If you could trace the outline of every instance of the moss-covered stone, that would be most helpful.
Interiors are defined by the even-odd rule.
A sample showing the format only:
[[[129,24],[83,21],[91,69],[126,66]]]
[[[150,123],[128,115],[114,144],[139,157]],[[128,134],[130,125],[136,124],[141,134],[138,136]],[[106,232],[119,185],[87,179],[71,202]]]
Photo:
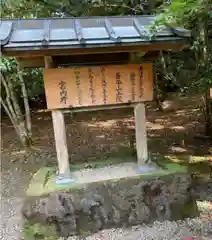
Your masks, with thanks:
[[[160,220],[171,219],[181,219],[185,217],[196,216],[198,213],[196,203],[191,191],[192,181],[186,166],[175,163],[171,163],[166,160],[160,160],[160,168],[153,172],[131,175],[119,178],[114,178],[97,181],[89,181],[86,183],[75,182],[65,185],[56,185],[55,181],[56,173],[55,168],[51,168],[47,167],[39,169],[37,173],[33,176],[27,191],[27,198],[23,210],[24,215],[31,225],[25,228],[25,236],[27,233],[27,240],[36,240],[41,239],[52,240],[56,235],[64,237],[76,234],[86,236],[103,228],[118,226],[122,224],[132,225],[144,222],[150,222],[156,219]],[[108,160],[105,164],[96,162],[88,165],[78,165],[71,166],[71,171],[78,171],[83,168],[94,168],[98,172],[96,168],[109,165],[113,162]],[[54,230],[49,230],[41,225],[36,225],[36,223],[44,223],[44,226],[48,226],[49,221],[54,224]],[[45,236],[46,231],[55,233],[51,236]]]
[[[198,215],[196,203],[192,191],[192,180],[188,173],[186,173],[186,168],[182,167],[177,164],[167,164],[163,169],[156,173],[152,174],[147,174],[130,177],[104,181],[92,182],[79,186],[69,186],[65,189],[54,190],[53,192],[43,194],[39,196],[31,196],[26,199],[23,210],[24,215],[31,224],[42,223],[47,226],[49,222],[55,224],[58,236],[65,237],[77,234],[80,235],[85,235],[101,230],[99,229],[108,228],[116,226],[127,225],[135,225],[156,220],[164,220],[181,219],[187,217],[192,217]],[[32,236],[32,231],[28,231],[28,235]],[[33,238],[35,235],[35,228],[33,228]],[[39,232],[46,232],[40,230],[39,228]]]
[[[56,231],[54,225],[49,226],[41,224],[41,223],[30,224],[28,221],[24,226],[23,236],[23,240],[56,240],[58,239]]]
[[[195,217],[199,215],[198,210],[198,208],[196,204],[192,198],[191,200],[185,203],[185,202],[182,204],[176,203],[178,204],[173,204],[171,207],[172,214],[173,218],[173,220],[177,220],[187,218]]]
[[[29,186],[26,192],[27,196],[41,196],[55,191],[69,189],[80,189],[84,188],[86,184],[79,183],[75,181],[71,183],[62,185],[56,185],[56,181],[55,180],[56,176],[56,172],[54,168],[46,167],[39,169],[34,175],[30,182]],[[176,173],[186,173],[187,171],[187,167],[179,164],[173,163],[165,163],[161,168],[153,172],[149,172],[140,174],[135,176],[131,176],[130,178],[141,179],[146,180],[144,179],[149,179],[162,176],[165,176]],[[112,182],[116,182],[120,180],[120,178],[114,178],[110,179],[103,182],[111,181]]]

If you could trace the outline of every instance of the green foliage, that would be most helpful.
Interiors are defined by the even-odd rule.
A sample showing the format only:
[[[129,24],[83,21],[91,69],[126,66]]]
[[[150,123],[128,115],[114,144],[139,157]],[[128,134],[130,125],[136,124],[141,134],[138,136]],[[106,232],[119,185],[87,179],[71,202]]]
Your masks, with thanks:
[[[174,26],[183,26],[191,30],[192,34],[192,38],[190,44],[190,49],[191,55],[193,59],[194,67],[192,71],[192,77],[191,88],[192,86],[200,92],[204,94],[204,106],[203,108],[205,117],[206,129],[206,133],[210,135],[212,134],[212,102],[209,96],[208,92],[212,85],[212,0],[174,0],[169,3],[166,3],[163,7],[163,11],[158,20],[157,24],[159,23],[168,24]],[[184,59],[184,63],[189,60],[189,55]],[[174,65],[172,59],[169,59],[169,61],[172,66]],[[183,63],[182,57],[177,64]]]
[[[42,70],[40,69],[27,69],[24,71],[24,75],[26,80],[26,86],[28,90],[28,95],[30,100],[35,100],[39,98],[39,96],[44,94],[43,78],[42,74]]]
[[[184,90],[185,83],[180,82],[181,76],[183,72],[187,73],[186,81],[183,81],[189,86],[189,90],[193,91],[198,89],[199,93],[207,89],[211,86],[212,82],[212,13],[212,0],[190,0],[186,1],[182,0],[174,0],[164,4],[159,10],[160,14],[152,28],[153,32],[157,30],[158,26],[163,25],[170,25],[174,27],[184,27],[191,30],[192,36],[190,43],[190,50],[183,51],[178,53],[172,53],[165,57],[165,64],[167,67],[167,71],[166,75],[172,75],[172,83],[177,79],[178,86],[181,86],[181,90]],[[160,61],[156,64],[160,66],[161,65]]]
[[[200,26],[203,27],[204,23],[205,20],[211,18],[211,4],[212,4],[211,0],[186,0],[188,1],[180,0],[174,0],[169,3],[170,4],[165,4],[163,7],[163,13],[161,17],[165,19],[167,21],[177,24],[183,25],[186,27],[191,28],[196,26],[196,27]],[[202,24],[197,24],[197,22]]]
[[[149,1],[141,0],[143,1],[137,0],[85,0],[81,1],[77,0],[63,0],[59,1],[53,0],[19,0],[15,1],[9,0],[5,0],[2,5],[3,13],[4,11],[3,17],[16,17],[20,18],[37,17],[53,17],[57,16],[59,17],[70,16],[74,17],[85,16],[94,16],[117,15],[130,14],[134,15],[143,14],[147,14],[151,13],[154,9],[154,5],[159,5],[163,2],[160,0]]]
[[[15,59],[16,58],[8,58],[2,57],[0,60],[0,70],[2,74],[3,74],[6,79],[9,78],[11,81],[13,89],[16,94],[19,94],[20,90],[19,77],[18,79],[17,70],[17,63]]]
[[[11,58],[3,57],[0,60],[0,70],[3,75],[4,73],[5,79],[10,78],[11,82],[12,82],[12,86],[15,93],[18,96],[19,100],[22,96],[20,94],[20,87],[19,74],[22,74],[24,77],[28,94],[29,100],[34,100],[40,95],[44,94],[44,90],[43,83],[42,73],[41,69],[25,69],[21,70],[19,69],[15,58]]]

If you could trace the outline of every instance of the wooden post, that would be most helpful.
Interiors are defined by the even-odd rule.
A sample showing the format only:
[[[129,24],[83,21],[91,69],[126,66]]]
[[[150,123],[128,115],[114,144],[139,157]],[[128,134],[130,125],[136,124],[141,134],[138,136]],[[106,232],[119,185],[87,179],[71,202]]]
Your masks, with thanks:
[[[136,143],[137,156],[138,162],[138,166],[141,167],[145,165],[145,164],[148,160],[147,138],[146,129],[146,122],[145,111],[145,107],[144,103],[139,103],[141,104],[136,105],[134,109],[135,121],[135,125]]]
[[[52,111],[53,127],[54,131],[55,141],[57,156],[58,161],[59,175],[68,177],[70,176],[69,159],[67,146],[66,135],[66,131],[65,126],[64,117],[63,113],[59,110],[54,110]]]
[[[72,181],[70,172],[69,163],[68,149],[67,146],[66,133],[64,117],[63,112],[60,110],[52,110],[53,130],[54,128],[55,143],[57,155],[59,173],[57,181],[57,183],[67,183],[71,181]],[[53,63],[52,58],[48,56],[49,57],[45,57],[45,68],[49,68],[53,67]]]

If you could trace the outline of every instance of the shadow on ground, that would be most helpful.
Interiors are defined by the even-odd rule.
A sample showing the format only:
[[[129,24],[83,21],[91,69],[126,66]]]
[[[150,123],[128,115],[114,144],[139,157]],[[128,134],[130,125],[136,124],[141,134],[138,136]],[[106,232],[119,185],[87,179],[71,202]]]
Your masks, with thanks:
[[[107,156],[117,154],[122,155],[133,154],[134,149],[135,137],[133,109],[124,109],[102,111],[85,113],[86,112],[78,113],[73,115],[69,114],[65,116],[67,135],[68,149],[71,162],[80,162],[98,159],[105,159]],[[194,98],[188,97],[177,100],[178,106],[174,111],[164,113],[159,111],[153,103],[147,105],[146,109],[147,115],[148,144],[149,150],[152,154],[171,155],[184,155],[186,154],[203,156],[211,154],[209,150],[211,146],[211,142],[206,139],[200,139],[195,136],[204,131],[198,107],[199,101],[198,97]],[[50,113],[33,113],[32,117],[33,121],[33,132],[35,149],[40,152],[41,156],[45,152],[49,153],[51,163],[55,164],[55,159],[52,163],[53,158],[56,158],[51,116]],[[19,152],[21,147],[13,129],[8,119],[2,120],[2,147],[4,154],[10,152],[12,156]]]

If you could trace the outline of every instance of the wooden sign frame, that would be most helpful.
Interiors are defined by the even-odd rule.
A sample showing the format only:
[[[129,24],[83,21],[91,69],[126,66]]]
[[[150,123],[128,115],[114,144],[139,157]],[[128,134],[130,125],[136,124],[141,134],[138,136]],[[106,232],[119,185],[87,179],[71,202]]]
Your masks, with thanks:
[[[44,70],[44,80],[47,103],[49,109],[80,108],[84,107],[99,106],[116,105],[142,102],[147,101],[151,101],[153,97],[152,82],[153,75],[152,70],[152,63],[146,63],[144,64],[131,64],[109,65],[82,67],[64,68],[52,68]]]

